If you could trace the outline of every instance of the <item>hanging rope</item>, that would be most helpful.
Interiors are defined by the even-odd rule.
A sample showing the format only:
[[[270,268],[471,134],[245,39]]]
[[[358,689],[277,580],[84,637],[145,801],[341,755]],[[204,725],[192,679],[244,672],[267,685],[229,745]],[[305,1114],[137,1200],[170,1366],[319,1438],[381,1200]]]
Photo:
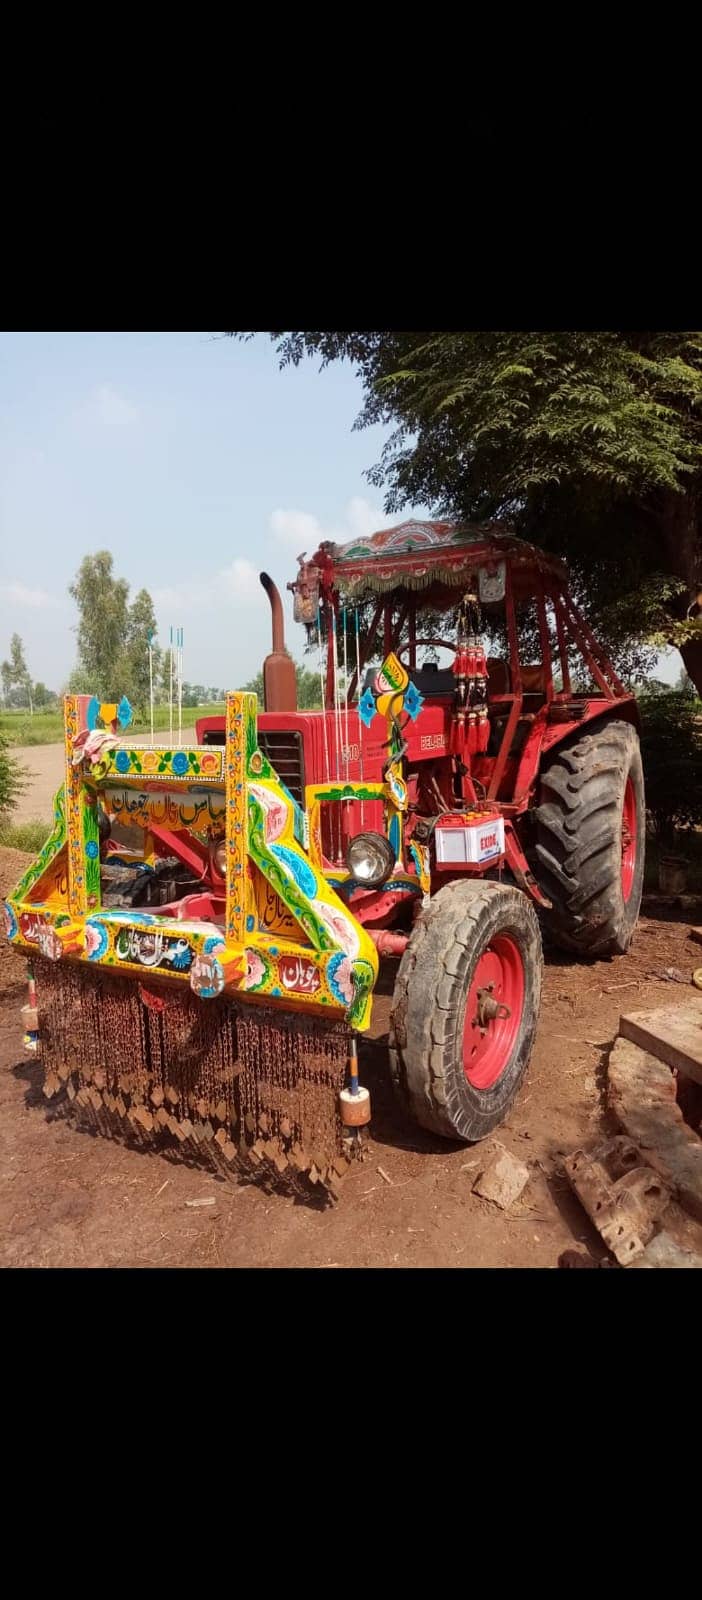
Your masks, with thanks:
[[[360,781],[363,782],[364,771],[363,766],[363,726],[360,712],[361,688],[360,645],[360,631],[358,606],[355,610],[356,681],[356,694],[359,749],[359,773]],[[364,803],[361,799],[361,831],[364,827]]]
[[[349,689],[347,654],[347,617],[346,608],[343,608],[343,659],[344,681],[344,709],[345,743],[343,755],[344,761],[346,781],[349,782],[349,738],[348,715],[348,687]]]
[[[327,722],[325,679],[325,672],[323,654],[322,623],[322,608],[320,599],[319,606],[318,635],[318,660],[320,680],[323,724],[323,732],[325,763],[325,780],[328,784],[330,780],[330,767]]]
[[[338,676],[339,671],[336,614],[332,609],[332,637],[334,680],[335,743],[335,774],[337,782],[341,779],[340,765],[341,749],[341,717]],[[336,805],[337,825],[337,842],[336,859],[338,864],[342,862],[341,841],[341,805]]]

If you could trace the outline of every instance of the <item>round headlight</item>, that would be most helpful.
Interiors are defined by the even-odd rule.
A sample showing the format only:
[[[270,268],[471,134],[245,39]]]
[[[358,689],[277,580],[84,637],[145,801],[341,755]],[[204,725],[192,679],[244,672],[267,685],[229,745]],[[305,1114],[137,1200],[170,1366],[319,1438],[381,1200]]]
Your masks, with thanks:
[[[358,835],[350,841],[346,854],[346,864],[351,875],[358,884],[367,887],[377,886],[385,882],[391,874],[395,865],[395,858],[393,850],[388,840],[385,836],[375,832],[366,832]]]
[[[216,847],[214,853],[214,863],[216,870],[222,878],[226,878],[226,846],[225,842],[221,842]]]

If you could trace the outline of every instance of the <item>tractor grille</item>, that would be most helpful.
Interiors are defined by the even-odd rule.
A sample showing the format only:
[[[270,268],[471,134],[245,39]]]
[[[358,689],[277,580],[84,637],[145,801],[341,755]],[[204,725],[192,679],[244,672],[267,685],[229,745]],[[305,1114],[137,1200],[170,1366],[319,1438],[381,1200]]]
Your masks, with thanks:
[[[264,730],[258,725],[258,742],[261,749],[273,766],[280,780],[300,806],[304,808],[304,787],[305,783],[304,762],[301,733],[294,730]],[[204,734],[204,743],[223,746],[226,741],[225,729],[207,729]]]
[[[301,733],[294,730],[262,730],[259,725],[258,736],[259,746],[274,768],[281,782],[300,806],[304,806],[304,762]]]

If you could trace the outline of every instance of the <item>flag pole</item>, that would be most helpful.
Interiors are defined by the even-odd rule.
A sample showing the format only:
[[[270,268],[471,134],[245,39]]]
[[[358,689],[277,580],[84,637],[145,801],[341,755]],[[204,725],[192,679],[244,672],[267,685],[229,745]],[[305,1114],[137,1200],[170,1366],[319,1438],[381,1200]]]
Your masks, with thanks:
[[[149,669],[150,691],[150,724],[151,748],[154,748],[154,708],[153,685],[153,631],[150,630],[148,636]]]

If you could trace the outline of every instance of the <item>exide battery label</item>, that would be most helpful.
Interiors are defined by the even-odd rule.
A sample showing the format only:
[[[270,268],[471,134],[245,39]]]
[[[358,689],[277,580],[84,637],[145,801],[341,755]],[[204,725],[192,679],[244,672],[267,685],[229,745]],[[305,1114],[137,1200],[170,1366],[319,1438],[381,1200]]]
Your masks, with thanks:
[[[464,863],[468,865],[478,865],[504,854],[504,822],[501,817],[475,822],[464,822],[460,817],[447,817],[437,821],[435,833],[437,863],[443,865]]]
[[[481,858],[489,854],[499,853],[500,847],[496,830],[480,835],[479,850]]]

